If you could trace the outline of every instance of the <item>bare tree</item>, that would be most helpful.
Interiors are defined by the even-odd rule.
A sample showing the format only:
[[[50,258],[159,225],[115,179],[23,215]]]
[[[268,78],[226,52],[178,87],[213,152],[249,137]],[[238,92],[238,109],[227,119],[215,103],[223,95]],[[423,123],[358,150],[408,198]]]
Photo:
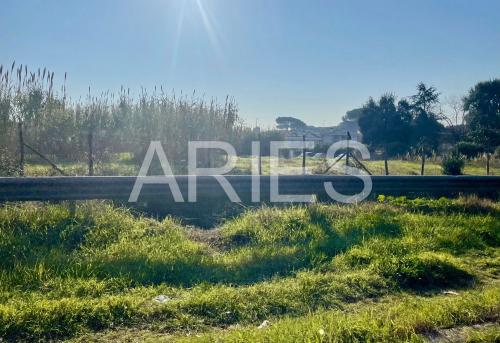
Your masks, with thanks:
[[[466,113],[464,109],[464,102],[462,97],[456,96],[450,96],[445,99],[444,103],[445,109],[442,105],[438,114],[438,119],[446,125],[450,130],[453,136],[454,141],[458,142],[464,139],[466,132],[465,121],[465,117]]]

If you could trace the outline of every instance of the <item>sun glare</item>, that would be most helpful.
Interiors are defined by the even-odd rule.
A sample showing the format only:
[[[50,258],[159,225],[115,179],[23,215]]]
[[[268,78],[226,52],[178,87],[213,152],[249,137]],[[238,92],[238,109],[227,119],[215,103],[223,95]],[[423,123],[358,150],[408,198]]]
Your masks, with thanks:
[[[220,53],[219,45],[219,41],[211,19],[206,9],[205,8],[205,1],[203,0],[196,0],[196,3],[199,10],[199,13],[203,22],[204,27],[207,34],[209,38],[213,48],[217,53]]]
[[[196,18],[193,20],[200,20],[203,26],[203,28],[207,36],[214,53],[220,59],[222,59],[222,50],[220,47],[220,40],[216,30],[215,21],[207,8],[207,2],[204,0],[182,0],[177,21],[175,36],[173,43],[172,49],[171,74],[175,72],[177,66],[179,47],[182,37],[183,28],[187,17]]]

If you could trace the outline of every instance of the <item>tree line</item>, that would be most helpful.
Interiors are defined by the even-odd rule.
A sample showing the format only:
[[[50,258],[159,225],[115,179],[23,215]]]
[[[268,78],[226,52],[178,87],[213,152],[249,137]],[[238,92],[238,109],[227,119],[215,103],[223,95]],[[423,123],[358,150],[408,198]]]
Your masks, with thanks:
[[[388,158],[409,154],[417,156],[421,159],[421,176],[425,171],[425,159],[438,151],[439,144],[446,143],[452,145],[452,149],[443,158],[443,167],[446,173],[449,163],[451,174],[459,174],[463,164],[464,159],[486,155],[486,172],[489,176],[491,156],[500,145],[500,79],[477,83],[459,102],[454,102],[451,106],[453,113],[447,115],[442,112],[440,105],[440,95],[435,87],[428,86],[423,83],[417,85],[416,94],[398,101],[395,95],[390,93],[384,94],[377,100],[370,98],[362,108],[348,112],[344,120],[358,120],[363,142],[375,150],[381,152],[384,160],[385,174],[389,175]]]

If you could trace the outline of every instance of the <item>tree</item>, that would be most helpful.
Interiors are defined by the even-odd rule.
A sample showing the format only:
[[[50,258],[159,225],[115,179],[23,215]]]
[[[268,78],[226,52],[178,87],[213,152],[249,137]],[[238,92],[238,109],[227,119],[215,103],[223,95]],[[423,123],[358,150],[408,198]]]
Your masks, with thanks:
[[[284,129],[288,130],[299,129],[305,128],[307,125],[302,121],[296,118],[292,117],[278,117],[276,120],[278,130],[279,129]]]
[[[411,101],[411,109],[413,114],[413,118],[411,126],[411,144],[415,152],[421,156],[421,175],[424,175],[425,163],[426,156],[428,156],[434,151],[435,151],[439,143],[439,135],[443,129],[443,125],[439,123],[438,118],[434,111],[435,107],[439,102],[439,94],[434,86],[428,87],[423,83],[419,83],[417,86],[417,94],[410,97]]]
[[[358,121],[360,116],[361,116],[363,109],[361,108],[357,108],[352,110],[346,112],[346,113],[342,118],[343,121]]]
[[[484,153],[483,147],[479,144],[465,141],[461,142],[457,142],[456,149],[457,153],[463,156],[468,159],[476,158],[477,157]]]
[[[371,97],[363,107],[359,120],[359,125],[363,138],[363,142],[374,148],[383,150],[385,174],[389,176],[388,161],[389,156],[405,152],[408,147],[408,140],[411,116],[408,110],[408,103],[402,100],[396,107],[396,99],[394,95],[390,94],[384,94],[377,103]]]
[[[469,140],[481,146],[486,154],[486,162],[487,175],[489,175],[490,163],[491,155],[500,144],[500,78],[495,80],[478,83],[475,87],[470,90],[468,95],[464,98],[464,109],[467,113],[465,117]]]
[[[465,136],[465,127],[464,123],[465,119],[464,99],[456,96],[447,97],[446,104],[450,112],[448,115],[444,114],[441,115],[440,120],[445,122],[447,126],[447,130],[451,133],[454,143],[460,142],[464,140]]]
[[[412,101],[414,107],[419,108],[428,113],[432,111],[434,107],[439,101],[439,94],[434,86],[428,87],[421,81],[417,86],[417,94],[410,97]]]

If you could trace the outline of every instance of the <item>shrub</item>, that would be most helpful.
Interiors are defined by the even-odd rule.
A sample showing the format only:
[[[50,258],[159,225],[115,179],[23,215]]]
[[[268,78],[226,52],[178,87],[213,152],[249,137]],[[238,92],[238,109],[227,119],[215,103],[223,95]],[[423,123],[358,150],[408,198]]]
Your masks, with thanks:
[[[444,158],[441,165],[442,166],[443,174],[446,175],[462,175],[463,173],[463,169],[465,164],[463,160],[457,155],[451,155]]]
[[[457,145],[457,149],[458,153],[466,157],[467,158],[474,158],[480,155],[484,151],[483,147],[478,144],[469,142],[459,142]]]

